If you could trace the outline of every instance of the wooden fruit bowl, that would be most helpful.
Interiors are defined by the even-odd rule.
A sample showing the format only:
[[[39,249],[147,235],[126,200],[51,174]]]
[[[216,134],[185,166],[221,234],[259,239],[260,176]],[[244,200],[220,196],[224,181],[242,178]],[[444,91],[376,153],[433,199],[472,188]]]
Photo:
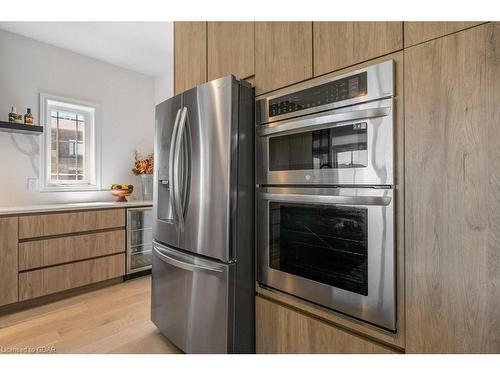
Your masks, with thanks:
[[[126,197],[132,194],[133,190],[133,185],[117,184],[113,184],[110,189],[111,193],[115,196],[118,197],[117,202],[127,202],[127,201]]]

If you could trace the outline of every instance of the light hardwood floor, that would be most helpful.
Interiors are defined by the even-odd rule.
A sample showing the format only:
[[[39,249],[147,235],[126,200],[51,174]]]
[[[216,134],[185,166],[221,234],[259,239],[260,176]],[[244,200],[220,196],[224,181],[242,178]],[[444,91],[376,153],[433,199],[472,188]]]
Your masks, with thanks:
[[[156,327],[150,320],[150,277],[144,277],[116,285],[14,313],[0,316],[0,347],[4,353],[6,349],[44,346],[53,347],[57,353],[181,353],[178,349],[161,335]]]

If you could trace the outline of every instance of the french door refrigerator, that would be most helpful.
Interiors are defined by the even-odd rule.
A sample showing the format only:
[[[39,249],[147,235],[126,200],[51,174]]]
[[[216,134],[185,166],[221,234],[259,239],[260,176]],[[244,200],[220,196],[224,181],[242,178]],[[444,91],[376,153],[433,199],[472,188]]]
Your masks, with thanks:
[[[198,86],[161,103],[156,108],[155,159],[154,181],[152,287],[151,318],[162,333],[185,353],[251,353],[255,351],[254,316],[254,179],[254,92],[248,83],[236,80],[234,76],[228,76]]]

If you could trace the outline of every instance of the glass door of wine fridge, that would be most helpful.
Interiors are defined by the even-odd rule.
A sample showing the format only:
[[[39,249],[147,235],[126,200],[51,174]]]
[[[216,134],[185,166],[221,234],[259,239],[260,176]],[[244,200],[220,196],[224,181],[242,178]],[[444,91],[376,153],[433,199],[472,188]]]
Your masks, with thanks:
[[[127,274],[129,274],[145,270],[151,268],[152,260],[152,207],[140,207],[138,208],[131,208],[127,209]]]

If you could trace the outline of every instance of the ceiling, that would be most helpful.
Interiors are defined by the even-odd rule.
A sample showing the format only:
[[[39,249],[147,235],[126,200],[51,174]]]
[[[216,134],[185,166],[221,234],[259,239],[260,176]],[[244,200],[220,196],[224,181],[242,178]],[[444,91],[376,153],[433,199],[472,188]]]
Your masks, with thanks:
[[[172,62],[173,48],[173,22],[0,22],[0,29],[21,35],[103,61],[128,69],[148,75],[155,76],[165,73]]]

